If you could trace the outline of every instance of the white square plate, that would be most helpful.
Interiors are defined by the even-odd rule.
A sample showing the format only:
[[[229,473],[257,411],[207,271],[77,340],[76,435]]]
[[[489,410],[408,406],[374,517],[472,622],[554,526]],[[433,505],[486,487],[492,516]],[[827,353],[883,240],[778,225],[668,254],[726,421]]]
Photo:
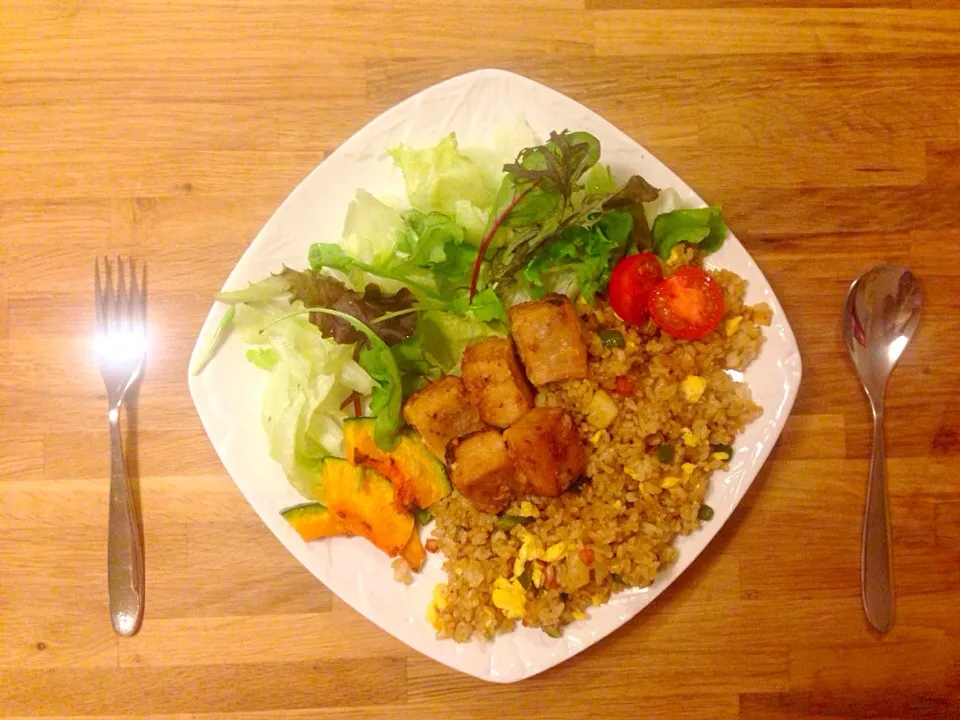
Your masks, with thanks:
[[[246,361],[241,340],[231,337],[201,375],[189,378],[190,391],[204,426],[225,467],[259,516],[294,556],[337,595],[385,631],[441,663],[484,680],[508,683],[528,678],[575,655],[618,628],[647,606],[694,561],[731,515],[766,460],[790,413],[801,377],[801,360],[792,330],[768,282],[736,238],[730,235],[722,249],[710,258],[712,265],[731,269],[748,280],[748,302],[766,301],[773,309],[773,322],[761,354],[744,375],[764,413],[739,438],[728,472],[713,476],[707,500],[716,513],[700,532],[676,540],[680,560],[665,570],[651,587],[619,593],[607,605],[590,609],[587,619],[569,625],[562,638],[552,639],[537,630],[522,627],[491,642],[458,643],[438,640],[424,616],[435,584],[444,580],[439,557],[432,557],[412,586],[395,583],[388,558],[363,539],[338,538],[305,544],[278,512],[302,501],[270,457],[261,424],[261,396],[267,375]],[[526,78],[500,70],[481,70],[444,81],[400,103],[367,125],[335,151],[292,192],[249,246],[223,287],[236,290],[286,265],[304,268],[310,243],[339,238],[348,204],[360,187],[380,196],[402,196],[404,183],[384,151],[402,142],[418,145],[432,144],[453,130],[464,147],[489,142],[489,128],[504,125],[522,115],[541,138],[553,130],[586,130],[600,138],[603,159],[620,178],[637,172],[659,188],[673,187],[685,201],[701,206],[702,201],[684,182],[636,142],[589,109],[555,91]],[[214,305],[201,331],[192,360],[207,344],[225,308]]]

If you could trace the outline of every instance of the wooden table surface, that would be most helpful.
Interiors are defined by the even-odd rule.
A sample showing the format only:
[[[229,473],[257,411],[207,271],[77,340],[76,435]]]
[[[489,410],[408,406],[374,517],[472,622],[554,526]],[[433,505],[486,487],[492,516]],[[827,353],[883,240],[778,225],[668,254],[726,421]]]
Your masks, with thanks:
[[[245,718],[367,717],[636,718],[960,717],[960,164],[960,13],[955,0],[817,0],[805,11],[776,0],[509,0],[316,3],[293,1],[0,0],[0,716],[81,716]],[[187,395],[187,358],[212,296],[253,236],[298,181],[346,138],[400,99],[450,75],[489,65],[514,70],[560,90],[597,111],[649,148],[710,201],[723,203],[729,222],[781,297],[804,357],[804,380],[790,421],[770,460],[734,517],[689,571],[634,621],[570,662],[516,686],[490,685],[456,673],[410,650],[344,605],[295,561],[255,516],[218,462]],[[108,250],[150,259],[152,347],[139,405],[137,458],[146,533],[147,607],[144,628],[133,640],[114,637],[107,617],[106,550],[108,451],[102,382],[92,358],[92,257]],[[868,408],[843,348],[838,315],[846,286],[859,271],[880,260],[909,265],[920,276],[925,294],[924,320],[889,386],[887,440],[899,620],[886,638],[869,631],[859,605],[859,542],[870,433]]]

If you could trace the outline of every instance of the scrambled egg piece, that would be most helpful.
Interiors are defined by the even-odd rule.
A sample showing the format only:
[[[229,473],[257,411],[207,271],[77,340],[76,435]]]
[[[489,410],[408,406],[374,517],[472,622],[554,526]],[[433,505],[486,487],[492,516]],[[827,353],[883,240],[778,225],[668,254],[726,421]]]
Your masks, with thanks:
[[[573,611],[572,614],[573,618],[577,620],[582,620],[586,618],[588,616],[583,611],[577,610],[578,611]]]
[[[730,456],[727,452],[714,452],[711,456],[713,459],[721,461],[725,461],[729,460]]]
[[[662,489],[668,489],[673,487],[677,485],[681,482],[681,478],[673,476],[665,478],[661,485]]]
[[[686,462],[681,464],[681,469],[685,475],[692,475],[697,466],[693,463]]]
[[[555,562],[564,556],[566,549],[566,543],[562,542],[558,542],[547,549],[544,558],[545,561],[549,563]]]
[[[538,508],[529,501],[525,500],[520,503],[519,507],[514,514],[524,517],[540,518],[540,512]]]
[[[603,604],[603,597],[598,594],[594,594],[591,599],[591,605],[598,606]]]
[[[603,432],[602,430],[598,430],[593,436],[591,436],[589,440],[591,444],[597,444],[602,436]]]
[[[681,246],[678,244],[671,249],[667,264],[671,265],[675,264],[679,261],[681,252]]]
[[[535,587],[539,589],[542,585],[544,580],[544,572],[540,564],[535,562],[532,570],[531,579]]]
[[[514,577],[519,577],[523,572],[525,568],[526,563],[522,560],[520,558],[516,558],[514,564],[513,573]]]
[[[688,428],[683,428],[682,433],[682,439],[685,445],[689,447],[696,447],[699,443],[699,437]]]
[[[725,322],[725,333],[727,337],[731,336],[736,332],[740,325],[743,319],[743,316],[734,316],[736,317],[728,318]]]
[[[440,620],[438,611],[445,609],[447,605],[447,599],[443,590],[447,586],[441,583],[434,587],[432,600],[427,609],[427,613],[426,618],[435,628],[440,629]]]
[[[681,390],[686,400],[691,403],[696,403],[701,399],[707,386],[707,382],[703,377],[695,375],[689,375],[681,382]]]
[[[540,539],[527,530],[521,527],[518,532],[518,536],[522,543],[518,553],[518,560],[524,562],[531,560],[543,559],[545,552],[542,543]]]
[[[492,593],[492,601],[495,607],[501,610],[507,618],[520,619],[525,615],[526,593],[517,579],[509,580],[501,577],[496,579]]]

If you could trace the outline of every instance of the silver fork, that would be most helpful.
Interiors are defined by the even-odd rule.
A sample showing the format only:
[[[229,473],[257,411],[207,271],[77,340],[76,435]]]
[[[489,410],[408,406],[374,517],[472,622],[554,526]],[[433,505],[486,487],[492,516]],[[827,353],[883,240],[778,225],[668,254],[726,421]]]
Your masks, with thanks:
[[[146,276],[144,267],[141,283],[137,279],[133,259],[128,257],[125,263],[118,255],[114,268],[108,258],[104,257],[104,281],[102,286],[99,258],[95,259],[96,350],[101,372],[107,389],[111,458],[110,502],[108,536],[108,582],[111,622],[116,633],[124,637],[136,634],[142,621],[144,601],[144,559],[141,522],[124,460],[119,423],[120,407],[128,393],[138,382],[142,373],[146,352],[145,311],[145,292]]]

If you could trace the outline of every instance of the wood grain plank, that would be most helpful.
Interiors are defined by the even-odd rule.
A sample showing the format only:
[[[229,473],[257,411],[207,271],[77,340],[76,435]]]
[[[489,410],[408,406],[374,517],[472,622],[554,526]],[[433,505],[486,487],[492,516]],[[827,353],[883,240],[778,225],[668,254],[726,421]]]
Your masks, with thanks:
[[[0,339],[6,339],[9,335],[8,299],[6,293],[0,293]]]
[[[788,460],[838,458],[846,457],[844,425],[844,415],[831,414],[821,415],[810,414],[793,416],[785,427],[776,445],[776,461]]]
[[[941,547],[960,551],[960,513],[960,503],[950,502],[936,503],[935,515],[936,521],[936,542]]]
[[[355,118],[365,116],[365,102],[353,99],[339,101],[326,96],[315,96],[310,99],[275,101],[268,104],[261,102],[212,102],[137,101],[61,102],[39,106],[16,106],[6,108],[0,121],[0,142],[8,153],[36,151],[67,153],[79,149],[92,153],[112,153],[182,151],[250,151],[297,147],[300,152],[321,152],[337,145],[358,129]],[[323,123],[311,122],[317,116],[324,119]]]
[[[5,153],[0,159],[0,174],[5,175],[6,201],[35,199],[53,195],[61,199],[73,198],[102,200],[120,196],[169,197],[186,193],[242,195],[253,186],[263,193],[277,192],[280,199],[323,159],[323,154],[315,150],[187,150],[104,152],[95,160],[87,150],[62,151],[53,157],[39,157],[31,153]]]
[[[330,611],[332,593],[300,564],[262,523],[251,523],[243,525],[236,523],[188,523],[185,529],[186,543],[186,567],[182,577],[165,576],[157,594],[164,600],[157,603],[155,610],[157,618],[238,616],[256,617],[262,615],[290,614],[295,615]],[[145,512],[145,521],[154,519]],[[244,515],[252,515],[249,509]]]
[[[20,529],[26,535],[35,528],[54,521],[59,516],[70,517],[71,527],[97,526],[106,529],[108,480],[105,475],[98,478],[45,481],[7,482],[0,484],[0,495],[5,503],[0,508],[0,527]],[[226,524],[233,522],[254,522],[255,515],[249,505],[226,474],[222,473],[214,477],[165,475],[157,477],[141,477],[139,482],[144,514],[149,515],[154,522],[187,522],[192,523],[215,522]]]
[[[724,104],[709,96],[702,97],[698,105],[700,136],[704,142],[782,142],[788,138],[802,138],[819,142],[858,143],[868,137],[881,144],[898,140],[908,142],[917,138],[956,140],[958,129],[956,99],[950,95],[931,98],[926,87],[894,88],[882,86],[839,90],[822,88],[799,90],[789,86],[759,87],[748,97],[736,97]]]
[[[415,652],[356,613],[298,613],[287,610],[281,614],[245,615],[212,614],[208,617],[158,619],[132,642],[121,644],[119,654],[120,666],[157,667],[216,666],[223,662],[223,657],[229,656],[232,663],[255,663],[269,655],[274,662],[317,662],[329,659],[402,658],[411,657]],[[184,644],[181,639],[185,635],[194,639],[190,644]],[[345,637],[351,638],[349,643],[344,642]]]
[[[494,58],[498,52],[509,52],[522,43],[527,52],[564,57],[580,57],[593,53],[592,17],[584,11],[521,7],[510,13],[492,13],[485,7],[423,7],[419,3],[373,4],[368,8],[332,3],[314,9],[307,17],[281,12],[265,16],[258,5],[206,5],[201,13],[155,3],[127,6],[115,3],[94,13],[81,10],[69,17],[50,14],[37,32],[28,13],[13,17],[7,27],[8,41],[24,55],[8,57],[6,73],[13,78],[36,76],[36,71],[28,57],[40,56],[48,66],[59,67],[75,62],[95,72],[103,69],[107,74],[136,73],[158,61],[160,72],[168,71],[173,62],[199,70],[199,58],[230,57],[237,44],[244,46],[243,60],[233,65],[242,71],[252,71],[265,58],[281,58],[289,65],[298,57],[357,58],[385,53],[392,57],[414,57],[422,54],[424,27],[446,27],[448,31],[431,35],[433,52],[483,51]],[[128,37],[115,33],[120,26],[142,41],[135,51]],[[551,33],[530,34],[526,28],[548,23]],[[468,29],[482,25],[486,31],[482,38]],[[336,34],[323,33],[323,27],[337,27]],[[318,34],[323,34],[323,43],[317,43]]]
[[[737,669],[725,668],[721,659],[727,652],[718,653],[664,649],[629,658],[632,677],[616,673],[615,668],[623,666],[623,656],[600,652],[598,648],[578,656],[567,663],[585,683],[578,693],[578,699],[603,703],[606,698],[617,697],[623,702],[637,701],[648,696],[662,694],[663,681],[668,677],[672,694],[696,693],[704,674],[710,674],[712,692],[725,695],[733,685],[745,691],[747,687],[777,690],[787,687],[786,657],[780,653],[765,651],[753,653],[746,651],[742,654],[743,666]],[[408,663],[408,696],[411,702],[442,702],[449,705],[457,705],[475,696],[478,688],[483,687],[483,695],[489,703],[512,703],[517,691],[509,686],[479,686],[477,681],[425,659],[413,658]],[[567,685],[562,673],[553,671],[525,681],[526,694],[553,697]],[[677,674],[677,667],[684,667],[688,672]],[[643,683],[637,682],[636,677],[643,677]]]
[[[945,43],[950,43],[960,29],[960,15],[954,12],[932,10],[911,12],[908,16],[891,9],[824,9],[810,10],[775,8],[750,8],[717,12],[708,10],[612,10],[595,14],[595,30],[605,41],[597,47],[598,55],[692,55],[704,54],[872,52],[887,54],[910,53],[941,53]],[[635,41],[642,34],[645,42]]]
[[[170,458],[176,458],[176,476],[187,478],[201,476],[222,478],[226,475],[223,467],[206,436],[199,433],[184,433],[170,430],[157,432],[147,429],[141,429],[138,439],[139,473],[144,477],[171,476]],[[101,431],[83,430],[75,432],[45,434],[42,443],[42,476],[49,481],[103,478],[108,470],[105,433]],[[89,451],[101,446],[105,452],[98,454]]]
[[[842,146],[818,140],[808,140],[798,143],[783,139],[776,143],[777,151],[773,153],[762,141],[738,144],[734,141],[716,142],[689,147],[671,146],[660,150],[661,160],[696,187],[710,187],[729,183],[741,187],[790,188],[869,187],[919,186],[924,184],[928,170],[923,144],[894,142],[846,143]],[[756,153],[764,157],[763,163],[743,161]]]
[[[225,711],[270,709],[287,710],[395,702],[402,699],[406,669],[404,661],[390,658],[367,659],[361,660],[332,660],[321,663],[291,663],[223,664],[214,667],[168,668],[135,667],[110,670],[69,668],[55,670],[0,670],[0,705],[10,714],[110,715],[122,713],[132,708],[143,714],[185,713],[200,707],[210,707]]]
[[[12,428],[9,432],[9,439],[5,437],[6,431],[0,437],[0,482],[27,481],[34,481],[43,477],[42,441],[34,438],[15,438],[16,432]]]
[[[0,527],[0,546],[3,550],[0,603],[0,676],[8,668],[70,668],[117,667],[117,641],[110,631],[106,592],[107,586],[105,533],[99,529],[72,528],[68,534],[61,529],[68,515],[61,515],[47,524],[33,527],[29,534]],[[9,712],[1,702],[0,707]]]
[[[840,694],[854,681],[864,691],[875,690],[889,697],[904,691],[915,693],[927,692],[934,697],[957,690],[960,680],[953,670],[959,652],[953,639],[945,641],[909,643],[881,643],[867,647],[839,649],[831,652],[832,660],[828,667],[823,664],[824,651],[819,649],[790,651],[790,683],[794,690],[807,690],[828,694]],[[865,667],[870,667],[870,672],[864,675]]]
[[[911,0],[806,0],[802,3],[795,0],[704,0],[697,2],[689,0],[587,0],[588,9],[604,10],[647,9],[684,9],[688,10],[708,8],[721,8],[725,9],[744,8],[750,9],[759,8],[782,8],[787,9],[803,7],[808,8],[911,8]]]
[[[452,720],[463,720],[489,717],[490,703],[479,695],[452,706],[443,702],[408,702],[401,704],[361,705],[350,707],[324,707],[321,714],[317,708],[256,711],[181,713],[150,716],[162,720],[194,720],[199,716],[206,720],[276,720],[326,718],[334,720],[365,720],[369,718],[390,717],[399,720],[422,720],[426,718],[440,718]],[[642,699],[643,710],[656,718],[670,717],[679,720],[732,720],[738,717],[738,696],[731,694],[692,693],[681,696],[647,696]],[[595,712],[602,711],[604,718],[630,720],[636,717],[637,707],[634,697],[593,699],[585,700],[569,695],[564,698],[563,707],[573,718],[592,717]],[[497,710],[497,716],[509,720],[525,720],[557,704],[553,699],[533,696],[527,693],[518,693],[515,699]],[[109,715],[110,720],[134,720],[144,716],[133,714]],[[44,716],[49,720],[67,720],[67,716]]]
[[[918,720],[939,720],[956,715],[960,710],[960,701],[957,696],[923,693],[916,694],[900,693],[895,694],[870,692],[853,695],[849,693],[828,695],[814,691],[798,691],[778,694],[745,694],[740,696],[740,717],[746,720],[773,720],[802,717],[835,718],[865,717],[876,718],[914,718]]]

